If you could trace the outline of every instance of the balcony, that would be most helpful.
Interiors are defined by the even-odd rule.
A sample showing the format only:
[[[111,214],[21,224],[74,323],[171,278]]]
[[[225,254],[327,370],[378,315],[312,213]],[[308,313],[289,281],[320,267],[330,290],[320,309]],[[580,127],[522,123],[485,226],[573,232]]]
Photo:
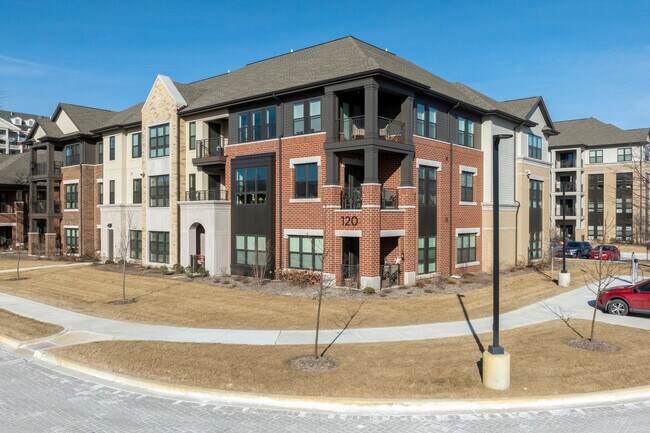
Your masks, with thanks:
[[[399,205],[398,194],[399,190],[395,189],[381,188],[381,209],[398,209]]]
[[[348,210],[354,210],[362,208],[362,191],[360,187],[347,187],[342,190],[341,195],[341,209]]]
[[[47,200],[34,200],[32,203],[32,213],[37,214],[42,214],[47,213]],[[54,201],[54,213],[58,214],[61,213],[61,201]]]
[[[217,137],[206,139],[196,141],[196,157],[192,159],[192,163],[196,166],[202,166],[220,164],[226,164],[226,157],[224,154],[224,148],[227,143],[227,139],[223,137]]]
[[[583,187],[582,185],[578,185],[577,182],[565,182],[557,181],[556,184],[555,188],[555,192],[557,192],[561,193],[563,184],[564,184],[565,191],[568,193],[577,192],[583,192]]]
[[[185,196],[185,201],[210,201],[214,200],[227,201],[228,199],[228,191],[224,190],[218,190],[192,190],[186,191]]]
[[[337,120],[338,134],[337,138],[339,142],[366,139],[365,116],[358,116]],[[378,117],[377,128],[377,135],[379,139],[403,143],[405,139],[405,127],[404,123],[388,118],[382,117]]]
[[[68,166],[79,165],[80,163],[80,156],[81,155],[78,154],[74,155],[69,155],[65,156],[65,162],[64,166]]]
[[[53,170],[54,171],[50,172],[49,162],[45,162],[33,163],[31,167],[31,176],[61,176],[61,169],[62,163],[59,161],[55,161]]]
[[[558,169],[578,168],[582,168],[582,162],[581,160],[571,159],[563,159],[559,160],[555,160],[555,168]]]
[[[555,216],[557,217],[561,217],[564,215],[568,217],[582,216],[584,214],[583,213],[582,209],[577,209],[576,207],[572,206],[565,206],[564,209],[564,214],[562,205],[556,205],[555,210]]]

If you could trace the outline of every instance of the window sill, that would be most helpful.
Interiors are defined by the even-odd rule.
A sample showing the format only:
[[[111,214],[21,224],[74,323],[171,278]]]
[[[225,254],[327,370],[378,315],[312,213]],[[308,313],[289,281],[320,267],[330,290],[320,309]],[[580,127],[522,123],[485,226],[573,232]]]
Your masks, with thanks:
[[[459,205],[464,206],[477,206],[477,202],[471,202],[461,201],[460,200]]]
[[[321,202],[321,198],[319,197],[315,198],[293,198],[289,199],[289,202],[292,203],[314,203]]]
[[[460,263],[455,265],[456,270],[457,269],[462,268],[481,265],[479,261],[473,261],[475,262]]]
[[[63,212],[76,212],[79,210],[77,209],[63,209]]]

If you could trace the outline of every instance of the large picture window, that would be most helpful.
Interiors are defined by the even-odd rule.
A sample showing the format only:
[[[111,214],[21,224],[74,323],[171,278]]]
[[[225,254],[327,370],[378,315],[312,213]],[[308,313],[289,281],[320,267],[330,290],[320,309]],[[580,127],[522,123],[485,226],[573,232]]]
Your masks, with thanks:
[[[471,263],[476,261],[476,234],[459,234],[457,238],[457,264],[462,264]]]
[[[434,107],[419,103],[416,106],[416,127],[415,134],[431,138],[436,138],[436,129],[437,111]]]
[[[267,167],[257,167],[257,168],[235,169],[235,204],[241,205],[244,204],[265,204],[267,195]]]
[[[533,134],[528,134],[528,157],[536,159],[542,159],[542,138]]]
[[[603,151],[601,150],[591,150],[589,153],[589,163],[602,163],[603,161]]]
[[[310,163],[306,164],[295,164],[295,186],[294,190],[295,194],[295,198],[314,198],[318,197],[318,168],[317,163]]]
[[[427,274],[436,272],[436,236],[422,236],[418,238],[418,274]]]
[[[169,138],[170,129],[169,124],[152,127],[149,130],[149,157],[152,158],[168,156],[170,155]]]
[[[289,236],[289,267],[292,268],[314,270],[322,270],[323,241],[323,237],[296,236]]]
[[[129,257],[132,259],[138,259],[138,260],[142,258],[142,230],[129,230]]]
[[[65,151],[65,166],[78,165],[80,162],[80,148],[79,144],[74,144],[66,146]]]
[[[632,161],[632,149],[630,148],[621,148],[617,149],[617,158],[618,162],[625,162]]]
[[[265,236],[247,235],[236,235],[236,262],[241,265],[264,266],[267,264],[267,242]]]
[[[65,209],[78,209],[78,184],[74,183],[75,184],[65,184]]]
[[[239,114],[238,133],[239,143],[276,138],[276,107],[269,107],[267,108]]]
[[[155,263],[169,263],[169,257],[170,245],[169,232],[157,232],[153,231],[149,233],[149,261]]]
[[[149,207],[165,207],[169,206],[169,175],[164,175],[160,176],[151,176],[149,179]]]

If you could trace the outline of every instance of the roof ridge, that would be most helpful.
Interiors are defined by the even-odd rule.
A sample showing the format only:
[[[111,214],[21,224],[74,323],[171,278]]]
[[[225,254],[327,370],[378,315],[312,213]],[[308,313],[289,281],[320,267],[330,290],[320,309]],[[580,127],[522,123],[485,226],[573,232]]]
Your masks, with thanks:
[[[348,38],[357,40],[359,40],[350,35],[349,35],[331,40],[324,42],[318,43],[313,45],[298,49],[295,50],[290,48],[290,52],[276,55],[263,59],[253,62],[247,63],[244,67],[281,57],[293,54],[310,49],[320,46],[326,45],[335,42]]]
[[[532,96],[520,98],[511,99],[500,101],[502,103],[513,102],[517,101],[521,101],[529,99],[538,99],[542,97],[541,95],[535,95],[537,96]]]
[[[60,106],[64,106],[64,105],[82,108],[90,109],[100,111],[115,112],[114,110],[110,110],[101,108],[86,106],[83,105],[70,103],[60,102],[59,104]]]

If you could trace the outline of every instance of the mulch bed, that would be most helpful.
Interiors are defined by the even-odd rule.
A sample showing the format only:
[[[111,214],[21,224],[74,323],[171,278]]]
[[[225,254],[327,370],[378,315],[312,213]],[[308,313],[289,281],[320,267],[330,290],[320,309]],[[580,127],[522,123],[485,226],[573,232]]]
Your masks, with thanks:
[[[338,360],[324,357],[304,356],[289,361],[289,367],[295,370],[307,372],[322,372],[331,370],[337,368],[339,364]]]
[[[594,339],[593,341],[586,338],[580,338],[567,341],[567,345],[583,350],[595,352],[615,352],[619,350],[618,346],[613,345]]]

